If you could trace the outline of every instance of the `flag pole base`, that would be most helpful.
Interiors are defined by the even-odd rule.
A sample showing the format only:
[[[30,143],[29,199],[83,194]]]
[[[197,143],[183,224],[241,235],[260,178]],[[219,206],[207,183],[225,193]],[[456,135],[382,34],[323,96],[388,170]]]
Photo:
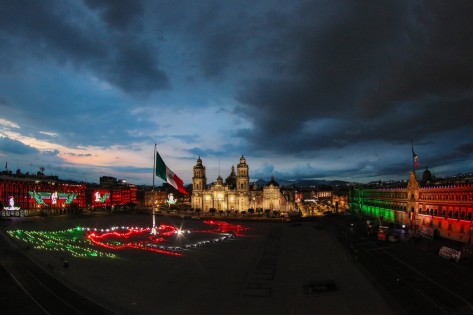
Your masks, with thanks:
[[[152,235],[156,235],[157,234],[157,230],[155,225],[153,225],[153,226],[150,233]]]

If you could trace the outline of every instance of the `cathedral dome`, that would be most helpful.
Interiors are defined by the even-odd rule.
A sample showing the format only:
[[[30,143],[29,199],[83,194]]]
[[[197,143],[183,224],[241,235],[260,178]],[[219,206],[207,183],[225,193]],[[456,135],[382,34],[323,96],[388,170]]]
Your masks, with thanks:
[[[231,172],[229,176],[226,179],[225,183],[230,187],[236,187],[236,176],[234,166],[232,166]]]
[[[273,185],[271,186],[275,186],[279,187],[279,184],[274,180],[274,176],[272,176],[270,181],[268,183],[267,182],[265,186],[267,187]]]
[[[423,173],[423,174],[422,178],[424,182],[428,182],[432,181],[432,175],[430,171],[429,171],[427,167],[426,166],[426,170]]]

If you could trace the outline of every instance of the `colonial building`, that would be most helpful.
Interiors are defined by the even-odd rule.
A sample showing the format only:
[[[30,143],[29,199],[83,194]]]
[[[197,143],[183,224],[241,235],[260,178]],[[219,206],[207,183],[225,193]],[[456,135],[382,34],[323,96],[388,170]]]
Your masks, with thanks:
[[[224,182],[222,177],[218,175],[217,182],[207,185],[206,169],[199,156],[196,164],[193,169],[191,204],[192,208],[207,211],[211,209],[227,211],[247,211],[250,209],[265,209],[283,211],[294,211],[295,204],[294,199],[294,192],[280,187],[278,183],[273,178],[262,187],[255,184],[250,185],[249,169],[244,156],[241,156],[240,161],[236,168],[236,173],[233,165],[229,175]]]
[[[41,214],[62,214],[72,212],[77,208],[85,207],[85,197],[86,185],[82,183],[62,182],[54,178],[44,177],[45,178],[33,177],[21,177],[6,175],[0,175],[0,204],[1,216],[29,216]]]
[[[104,188],[100,186],[70,181],[64,181],[60,180],[56,177],[44,176],[31,176],[19,174],[7,174],[0,174],[0,216],[23,216],[46,215],[57,215],[76,212],[78,208],[79,210],[90,206],[94,208],[110,207],[129,204],[136,203],[136,195],[137,189],[135,185],[128,184],[120,182],[113,187],[109,185]]]
[[[421,234],[426,237],[438,236],[470,244],[473,233],[473,186],[472,182],[460,183],[450,183],[444,182],[430,183],[428,169],[423,175],[422,186],[417,180],[415,172],[411,171],[407,187],[399,188],[366,188],[354,189],[350,195],[350,210],[386,222],[407,225],[412,232]]]

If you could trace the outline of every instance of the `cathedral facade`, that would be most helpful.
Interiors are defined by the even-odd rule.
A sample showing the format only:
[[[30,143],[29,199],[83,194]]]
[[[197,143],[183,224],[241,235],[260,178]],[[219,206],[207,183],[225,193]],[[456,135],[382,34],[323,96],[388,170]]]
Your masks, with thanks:
[[[193,176],[192,181],[193,187],[191,201],[192,208],[206,212],[211,210],[236,212],[261,209],[273,211],[294,211],[295,208],[294,195],[293,191],[289,189],[281,189],[278,184],[273,178],[262,187],[255,184],[250,185],[249,167],[244,156],[241,157],[236,169],[233,165],[229,175],[224,182],[222,177],[218,176],[217,181],[207,186],[206,170],[199,156],[196,164],[193,168]]]

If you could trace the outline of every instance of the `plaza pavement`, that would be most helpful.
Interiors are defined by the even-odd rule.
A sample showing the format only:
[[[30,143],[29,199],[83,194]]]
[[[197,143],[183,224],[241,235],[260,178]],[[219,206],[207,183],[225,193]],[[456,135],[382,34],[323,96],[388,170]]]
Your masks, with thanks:
[[[34,260],[77,291],[120,314],[264,314],[278,315],[330,314],[397,314],[384,296],[360,269],[352,255],[344,249],[331,233],[312,222],[276,222],[232,221],[249,227],[244,236],[238,238],[183,251],[184,256],[179,257],[142,251],[126,250],[116,252],[120,259],[92,258],[75,258],[63,253],[34,250],[24,251]],[[72,217],[57,220],[48,218],[16,220],[8,228],[39,230],[60,230],[77,226],[104,227],[116,225],[150,226],[151,217],[143,215],[113,215],[101,216]],[[157,224],[166,223],[191,228],[200,222],[166,217],[157,217]],[[332,291],[319,286],[313,286],[312,293],[308,292],[308,283],[328,281],[335,284]],[[63,259],[68,259],[69,267],[63,268]],[[26,244],[17,242],[20,247]]]

